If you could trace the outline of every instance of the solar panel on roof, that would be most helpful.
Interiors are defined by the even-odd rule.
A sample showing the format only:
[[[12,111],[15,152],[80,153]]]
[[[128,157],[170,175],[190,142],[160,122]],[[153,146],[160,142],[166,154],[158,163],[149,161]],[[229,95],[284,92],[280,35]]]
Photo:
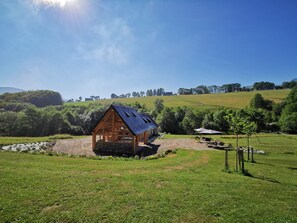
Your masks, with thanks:
[[[126,116],[129,117],[131,116],[129,114],[126,110],[125,112]]]

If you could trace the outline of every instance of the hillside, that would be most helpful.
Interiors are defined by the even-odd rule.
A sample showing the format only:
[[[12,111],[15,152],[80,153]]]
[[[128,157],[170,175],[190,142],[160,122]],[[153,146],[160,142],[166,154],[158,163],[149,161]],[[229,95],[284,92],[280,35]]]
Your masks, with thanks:
[[[66,103],[65,105],[87,105],[91,103],[97,103],[103,105],[107,105],[112,103],[116,101],[126,104],[132,104],[136,102],[146,105],[148,109],[153,109],[153,102],[158,98],[163,98],[165,106],[175,108],[185,106],[193,109],[200,110],[204,110],[209,109],[214,110],[220,107],[234,108],[237,109],[243,108],[247,106],[256,93],[259,93],[266,99],[272,100],[277,103],[283,100],[287,96],[290,91],[288,88],[284,90],[271,90],[251,92],[238,92],[234,93],[214,94],[192,95],[163,96],[148,97],[136,98],[127,98],[109,99],[97,101],[77,102]]]
[[[0,95],[6,93],[13,93],[22,92],[25,90],[21,89],[12,87],[0,87]]]

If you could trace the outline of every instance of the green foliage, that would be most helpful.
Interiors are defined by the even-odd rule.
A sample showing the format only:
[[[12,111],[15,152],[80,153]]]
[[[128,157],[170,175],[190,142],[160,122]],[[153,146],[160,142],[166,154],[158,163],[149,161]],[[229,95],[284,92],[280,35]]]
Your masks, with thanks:
[[[0,135],[5,136],[10,136],[14,134],[15,133],[16,123],[17,125],[18,113],[9,111],[7,112],[0,113]]]
[[[253,86],[254,89],[257,90],[271,90],[275,89],[275,84],[270,82],[266,82],[262,81],[263,82],[255,82]]]
[[[62,105],[63,103],[61,95],[57,92],[46,90],[39,90],[37,91],[30,91],[14,93],[8,93],[1,95],[0,96],[0,101],[9,102],[9,103],[13,102],[18,103],[29,103],[34,105],[37,107],[45,107],[51,105]]]
[[[228,113],[229,112],[225,109],[221,109],[213,113],[213,120],[215,124],[216,128],[217,126],[216,130],[223,131],[223,132],[227,132],[229,128],[229,124],[225,118],[225,117]]]
[[[273,105],[273,101],[269,100],[265,100],[260,93],[257,93],[252,99],[250,102],[250,107],[256,109],[262,108],[263,109],[272,110]]]
[[[194,129],[199,127],[203,124],[202,123],[205,113],[200,112],[194,113],[193,111],[189,110],[187,110],[187,111],[184,118],[181,123],[181,125],[185,133],[186,132],[188,134],[192,134],[194,133]]]
[[[282,83],[282,87],[286,89],[286,88],[289,89],[297,86],[297,82],[293,80],[293,81],[288,82],[284,82]]]
[[[283,110],[282,111],[281,116],[279,122],[282,131],[288,133],[297,133],[297,87],[294,87],[289,94],[285,101],[286,104]]]
[[[156,99],[154,102],[155,110],[157,113],[161,113],[164,108],[164,104],[162,103],[165,102],[161,99]]]
[[[102,116],[109,105],[104,105],[108,100],[98,102],[86,103],[68,103],[64,106],[49,106],[42,108],[36,107],[29,103],[18,102],[12,94],[3,97],[12,101],[5,101],[0,99],[0,128],[0,136],[43,136],[64,133],[74,135],[90,134]],[[222,100],[225,106],[237,107],[243,101],[247,101],[246,97],[252,98],[252,93],[243,93],[218,94],[214,95],[203,95],[182,96],[158,97],[137,98],[137,102],[130,98],[125,101],[119,98],[116,103],[124,104],[129,101],[129,105],[141,112],[146,112],[159,122],[162,131],[181,134],[193,134],[195,128],[204,127],[226,132],[229,130],[229,124],[224,118],[227,113],[227,109],[215,107],[222,104]],[[273,105],[272,111],[267,111],[267,106],[263,97],[261,96],[264,102],[260,107],[266,107],[265,109],[259,109],[251,108],[239,111],[242,118],[247,118],[248,120],[257,124],[257,131],[263,131],[277,130],[277,125],[273,123],[278,122],[281,113],[289,113],[296,110],[295,105],[287,102]],[[285,91],[260,92],[267,98],[280,100]],[[165,105],[174,105],[175,109],[164,109]],[[294,94],[292,93],[287,101],[294,100]],[[213,106],[210,110],[206,110],[209,103]],[[281,125],[289,119],[282,118]],[[197,106],[193,109],[193,103]],[[289,131],[287,126],[284,130]],[[148,100],[148,104],[143,103]],[[155,109],[151,106],[155,104]]]
[[[202,122],[202,126],[205,128],[210,129],[217,129],[217,127],[213,119],[213,113],[211,112],[207,113],[206,113]]]
[[[178,122],[175,116],[174,110],[167,107],[162,111],[160,122],[161,131],[164,132],[170,133],[175,134],[173,133],[178,133]]]
[[[245,122],[243,128],[242,132],[246,134],[248,136],[250,136],[256,132],[257,128],[257,124],[254,122]]]
[[[233,133],[237,135],[243,132],[243,128],[245,124],[245,120],[242,118],[238,112],[236,112],[229,110],[227,115],[225,116],[225,120],[228,122],[230,129]]]
[[[297,132],[297,112],[292,112],[294,113],[287,114],[283,113],[279,121],[279,122],[281,126],[281,131],[288,133],[296,134]]]

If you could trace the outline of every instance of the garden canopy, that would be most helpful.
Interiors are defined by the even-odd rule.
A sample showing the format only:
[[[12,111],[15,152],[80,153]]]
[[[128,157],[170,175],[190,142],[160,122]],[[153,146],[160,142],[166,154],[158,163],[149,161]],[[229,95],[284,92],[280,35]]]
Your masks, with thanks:
[[[222,134],[222,132],[210,129],[198,128],[200,129],[195,129],[193,130],[201,134]]]

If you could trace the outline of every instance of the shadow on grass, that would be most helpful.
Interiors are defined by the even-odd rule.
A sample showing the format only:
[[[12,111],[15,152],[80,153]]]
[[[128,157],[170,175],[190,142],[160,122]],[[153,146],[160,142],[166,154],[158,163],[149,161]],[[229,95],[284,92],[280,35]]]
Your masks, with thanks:
[[[297,170],[297,168],[295,167],[287,167],[288,169],[293,170]]]
[[[157,154],[158,150],[160,146],[161,145],[158,145],[150,143],[151,144],[140,146],[136,154],[142,157],[144,157]]]
[[[274,183],[280,184],[282,183],[277,180],[273,178],[269,178],[264,176],[255,176],[251,174],[248,170],[244,170],[244,171],[243,175],[246,176],[253,178],[262,180]]]

